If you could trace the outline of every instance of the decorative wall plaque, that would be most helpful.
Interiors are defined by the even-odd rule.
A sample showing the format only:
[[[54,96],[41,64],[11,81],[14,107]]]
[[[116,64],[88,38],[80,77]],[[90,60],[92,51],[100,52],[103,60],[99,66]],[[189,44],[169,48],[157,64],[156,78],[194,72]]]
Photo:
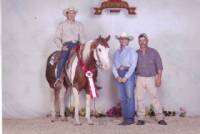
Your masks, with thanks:
[[[103,10],[106,9],[108,9],[111,13],[116,12],[114,13],[119,12],[120,12],[121,9],[125,9],[127,10],[129,15],[134,15],[136,14],[135,9],[136,11],[136,7],[132,6],[131,8],[128,3],[129,2],[127,2],[123,0],[107,0],[102,2],[100,7],[94,7],[95,13],[93,14],[97,15],[101,15]]]

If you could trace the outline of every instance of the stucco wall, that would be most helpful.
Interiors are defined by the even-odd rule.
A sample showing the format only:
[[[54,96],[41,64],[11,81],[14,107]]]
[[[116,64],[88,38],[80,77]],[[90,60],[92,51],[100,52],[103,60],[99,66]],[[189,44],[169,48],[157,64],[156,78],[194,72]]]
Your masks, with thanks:
[[[178,110],[180,106],[184,106],[190,115],[200,115],[200,64],[199,60],[200,56],[200,34],[199,30],[200,18],[200,0],[137,0],[133,1],[129,0],[130,4],[137,5],[137,16],[128,16],[125,10],[118,14],[109,14],[104,12],[101,16],[94,16],[92,7],[99,5],[99,1],[84,0],[47,0],[43,1],[39,0],[3,0],[2,7],[2,34],[2,54],[3,66],[2,70],[3,78],[3,117],[12,118],[12,117],[23,118],[30,118],[39,116],[43,116],[48,113],[50,109],[48,92],[49,88],[45,78],[45,69],[47,56],[56,49],[53,39],[56,28],[59,22],[66,18],[62,15],[62,10],[69,6],[73,6],[79,9],[78,20],[82,21],[85,26],[87,40],[94,39],[100,34],[105,36],[109,34],[112,36],[110,43],[110,58],[112,59],[113,53],[119,46],[117,41],[114,37],[115,34],[119,34],[123,31],[133,35],[135,39],[130,45],[137,49],[138,48],[137,37],[140,33],[144,32],[148,34],[150,39],[149,45],[155,48],[159,51],[163,61],[164,68],[162,85],[159,92],[162,104],[166,109],[173,110]],[[100,92],[100,97],[96,101],[96,108],[100,111],[105,111],[117,102],[117,93],[114,87],[111,70],[99,73],[98,82],[103,88]],[[66,105],[70,103],[66,98]],[[81,99],[84,100],[82,94]]]

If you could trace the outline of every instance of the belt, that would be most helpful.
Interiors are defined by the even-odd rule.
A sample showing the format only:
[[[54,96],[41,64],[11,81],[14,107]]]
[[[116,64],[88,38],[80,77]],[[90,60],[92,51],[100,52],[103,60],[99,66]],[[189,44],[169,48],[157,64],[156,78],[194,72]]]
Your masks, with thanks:
[[[121,66],[117,69],[120,70],[128,70],[130,68],[126,66]]]
[[[69,49],[72,49],[76,47],[78,43],[76,42],[68,41],[70,42],[66,42],[62,45],[65,46]]]
[[[77,44],[79,42],[75,40],[71,41],[65,42],[63,44],[64,46],[69,44],[70,43]]]

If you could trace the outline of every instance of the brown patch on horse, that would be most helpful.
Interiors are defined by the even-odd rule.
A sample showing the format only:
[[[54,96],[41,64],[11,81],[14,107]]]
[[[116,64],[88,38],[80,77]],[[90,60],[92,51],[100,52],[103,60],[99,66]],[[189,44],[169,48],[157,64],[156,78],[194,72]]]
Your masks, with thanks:
[[[56,80],[55,71],[57,64],[58,64],[61,52],[62,51],[56,51],[52,53],[48,58],[46,68],[46,73],[45,73],[47,81],[48,81],[50,87],[55,89],[54,84]],[[67,89],[67,84],[65,79],[63,82],[63,84]],[[64,77],[64,74],[61,74],[61,77]]]
[[[60,59],[60,57],[61,51],[56,51],[54,52],[48,57],[46,69],[46,78],[48,82],[50,87],[52,88],[56,88],[54,86],[54,84],[56,80],[55,71],[58,63]],[[57,88],[56,89],[60,89],[62,85],[62,82],[66,88],[71,85],[70,80],[69,82],[69,78],[67,78],[65,72],[67,71],[63,71],[61,74],[61,82],[56,85]],[[70,61],[73,61],[74,57],[77,55],[76,50],[74,47],[73,49],[71,49],[68,60],[67,59],[65,66],[66,64],[67,69],[70,63]]]
[[[84,89],[88,95],[90,91],[89,92],[88,84],[88,80],[79,63],[78,64],[76,68],[75,75],[73,83],[73,85],[79,92]],[[96,62],[93,55],[94,51],[93,53],[94,50],[97,46],[97,42],[95,41],[93,42],[92,42],[90,50],[90,54],[89,58],[85,61],[84,61],[85,63],[84,64],[86,65],[87,69],[93,72],[93,77],[95,83],[96,81],[97,75],[97,71]]]
[[[57,57],[56,55],[60,55],[60,51],[56,51],[52,53],[48,58],[46,68],[46,78],[48,82],[50,87],[53,88],[54,88],[54,84],[56,80],[55,71],[56,66],[57,64],[53,61],[54,63],[55,64],[50,63],[50,61],[53,62],[51,60],[55,60],[56,61],[58,60],[51,57],[54,57],[52,56]]]

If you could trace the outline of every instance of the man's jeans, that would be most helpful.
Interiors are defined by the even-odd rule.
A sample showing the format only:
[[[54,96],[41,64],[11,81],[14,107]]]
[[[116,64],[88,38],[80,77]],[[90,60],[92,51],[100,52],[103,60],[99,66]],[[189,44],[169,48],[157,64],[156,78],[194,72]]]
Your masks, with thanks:
[[[116,81],[116,87],[117,88],[120,101],[121,106],[121,110],[124,121],[130,122],[130,123],[134,122],[135,110],[135,101],[134,97],[135,81],[135,74],[133,73],[129,79],[128,79],[126,83],[118,83],[120,82]],[[118,70],[118,72],[119,76],[123,78],[128,70]]]
[[[64,68],[65,64],[68,59],[70,54],[70,50],[73,48],[75,48],[77,43],[74,43],[70,41],[71,42],[67,42],[62,45],[66,45],[68,48],[68,50],[62,50],[61,53],[59,62],[57,66],[57,74],[56,78],[59,79],[60,79],[61,74]]]

